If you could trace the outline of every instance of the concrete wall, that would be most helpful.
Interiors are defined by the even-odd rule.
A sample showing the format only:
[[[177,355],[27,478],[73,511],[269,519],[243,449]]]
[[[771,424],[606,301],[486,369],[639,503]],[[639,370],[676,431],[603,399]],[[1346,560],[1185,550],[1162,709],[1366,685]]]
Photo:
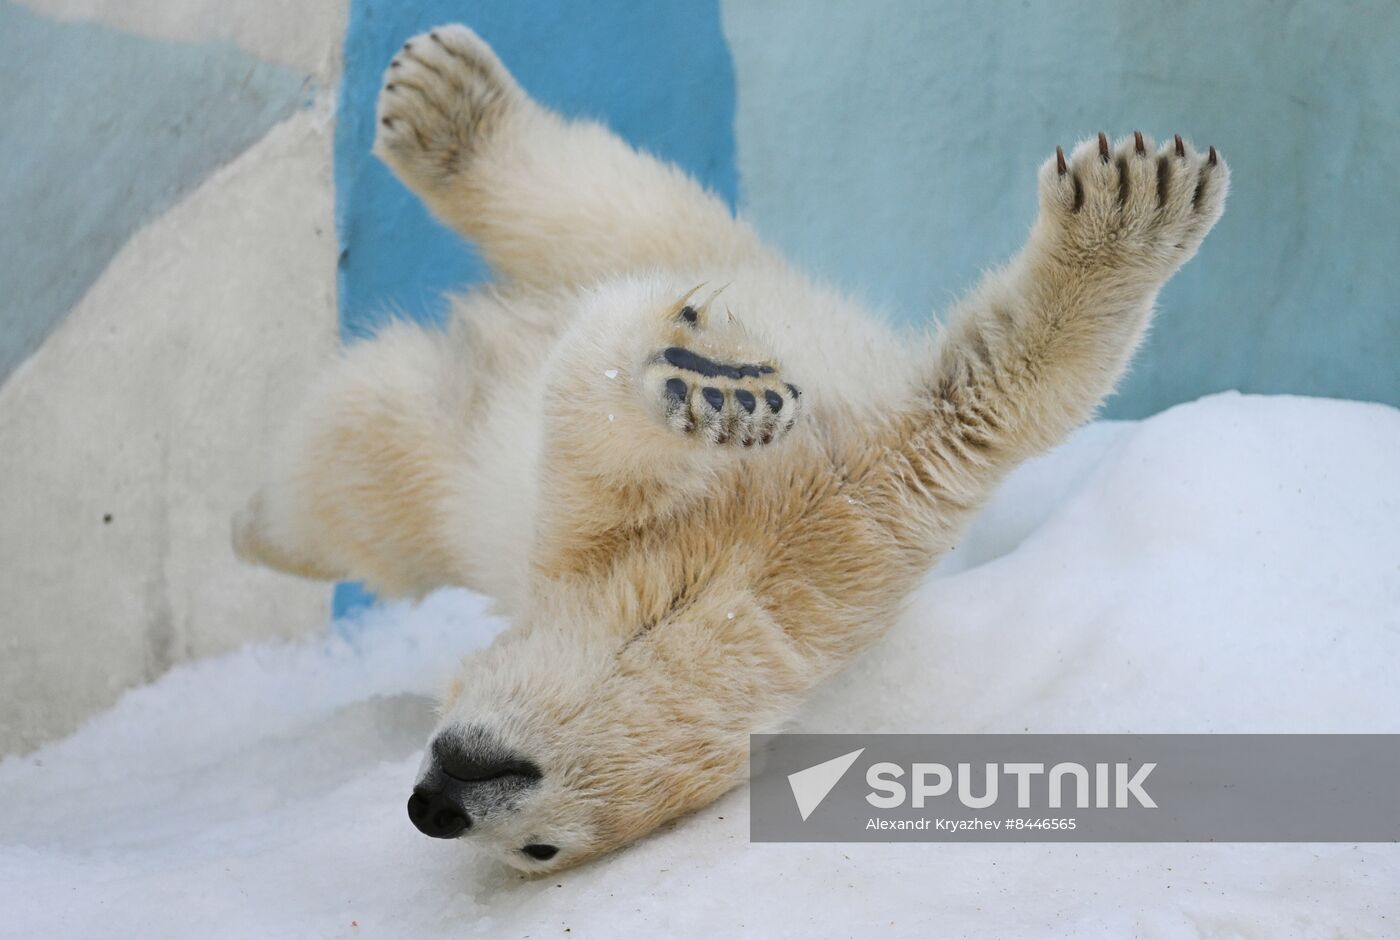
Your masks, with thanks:
[[[240,565],[228,548],[228,517],[256,483],[274,425],[337,342],[331,137],[345,11],[340,3],[35,0],[23,7],[0,0],[0,226],[0,616],[0,752],[25,749],[66,731],[131,685],[147,681],[180,660],[224,651],[252,639],[321,629],[328,614],[328,590]]]

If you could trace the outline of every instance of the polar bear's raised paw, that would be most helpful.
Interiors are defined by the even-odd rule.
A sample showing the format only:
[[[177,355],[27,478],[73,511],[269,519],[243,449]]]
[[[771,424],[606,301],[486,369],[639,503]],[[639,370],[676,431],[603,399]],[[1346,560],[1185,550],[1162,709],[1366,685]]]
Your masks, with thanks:
[[[510,108],[525,100],[523,92],[489,47],[472,30],[460,25],[447,25],[408,40],[386,69],[377,105],[377,135],[373,150],[412,185],[434,190],[463,173],[482,141],[491,134]]]
[[[1189,259],[1223,212],[1230,170],[1213,147],[1201,155],[1178,135],[1159,149],[1139,131],[1111,145],[1104,133],[1078,144],[1068,159],[1060,148],[1039,172],[1042,219],[1052,233],[1051,251],[1062,260],[1080,268],[1140,269],[1148,278],[1159,281]]]
[[[693,435],[714,444],[747,447],[772,444],[793,428],[802,406],[800,389],[782,378],[773,360],[745,361],[743,342],[736,340],[743,330],[732,320],[707,330],[704,315],[687,304],[676,317],[678,342],[656,352],[647,365],[642,386],[654,398],[667,425],[680,434]]]
[[[717,362],[684,347],[670,347],[662,352],[658,368],[671,374],[663,384],[663,405],[668,426],[682,433],[698,433],[715,444],[766,445],[774,442],[792,428],[800,405],[800,390],[792,384],[774,381],[776,370],[770,366]]]

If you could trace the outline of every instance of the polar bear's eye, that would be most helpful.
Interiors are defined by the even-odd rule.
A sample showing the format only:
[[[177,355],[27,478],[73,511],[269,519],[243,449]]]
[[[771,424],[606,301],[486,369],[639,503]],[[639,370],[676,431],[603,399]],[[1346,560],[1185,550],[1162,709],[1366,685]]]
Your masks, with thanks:
[[[546,844],[530,844],[523,847],[521,851],[533,858],[537,860],[546,860],[550,859],[556,855],[558,851],[557,846]]]

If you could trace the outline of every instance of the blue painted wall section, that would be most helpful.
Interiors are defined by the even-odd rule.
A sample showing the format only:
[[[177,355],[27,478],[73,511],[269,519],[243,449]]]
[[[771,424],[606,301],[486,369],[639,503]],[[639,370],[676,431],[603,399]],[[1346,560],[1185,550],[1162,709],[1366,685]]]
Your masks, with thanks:
[[[57,23],[0,0],[0,179],[0,382],[28,356],[66,315],[133,232],[193,188],[213,170],[261,138],[269,127],[306,102],[310,93],[309,79],[297,71],[252,59],[228,43],[176,43],[139,38],[96,25]]]
[[[681,166],[733,204],[738,193],[734,151],[734,90],[732,66],[720,25],[718,1],[639,3],[626,0],[562,3],[546,0],[470,3],[448,0],[352,0],[336,140],[337,219],[341,242],[339,297],[343,335],[348,339],[368,334],[388,316],[401,315],[436,323],[445,313],[444,291],[459,289],[488,276],[472,248],[433,220],[419,203],[370,152],[374,135],[374,107],[382,71],[402,43],[412,35],[446,22],[463,22],[484,36],[531,95],[564,114],[600,119],[629,141]],[[336,595],[336,613],[343,616],[371,600],[357,585],[342,585]]]
[[[1159,4],[1106,0],[1006,3],[888,0],[813,5],[805,0],[724,0],[724,26],[735,60],[738,90],[737,140],[745,210],[763,233],[797,259],[908,322],[922,323],[970,287],[983,270],[1016,252],[1035,213],[1035,168],[1055,148],[1103,130],[1122,135],[1137,127],[1160,138],[1178,131],[1224,150],[1234,171],[1234,191],[1226,215],[1199,255],[1163,292],[1157,326],[1107,415],[1137,418],[1220,389],[1309,394],[1400,403],[1400,44],[1400,4],[1385,0],[1341,4],[1247,0]]]

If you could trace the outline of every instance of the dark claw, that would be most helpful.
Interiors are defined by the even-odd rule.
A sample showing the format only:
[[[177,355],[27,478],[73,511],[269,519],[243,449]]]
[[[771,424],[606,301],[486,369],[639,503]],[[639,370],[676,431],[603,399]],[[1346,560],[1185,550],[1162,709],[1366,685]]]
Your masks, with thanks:
[[[393,119],[389,117],[381,117],[381,123],[384,127],[388,128],[392,128],[393,123]]]
[[[781,412],[784,402],[781,396],[773,391],[769,390],[764,392],[765,400],[770,410],[775,414]]]
[[[1059,176],[1064,176],[1067,171],[1067,163],[1062,148],[1059,146],[1056,147],[1056,161],[1057,171]]]
[[[665,394],[668,401],[679,404],[686,399],[688,392],[688,388],[686,384],[683,380],[676,378],[672,378],[667,381],[665,385]]]
[[[717,412],[722,410],[724,401],[724,397],[723,393],[720,389],[712,387],[703,387],[702,394],[706,402]]]
[[[440,45],[443,43],[436,31],[432,31],[429,35],[432,40]]]
[[[1174,136],[1175,153],[1179,157],[1185,157],[1185,152],[1184,143],[1180,135],[1178,134]]]
[[[1134,131],[1134,140],[1135,152],[1139,155],[1145,155],[1146,151],[1143,135],[1140,131]]]
[[[756,409],[756,399],[752,392],[743,389],[735,391],[735,398],[746,413],[753,414]]]
[[[1210,145],[1208,153],[1208,164],[1211,166],[1217,166],[1217,153],[1215,147]]]
[[[1101,131],[1098,135],[1098,143],[1099,155],[1102,162],[1106,164],[1110,161],[1109,146],[1106,135]]]
[[[391,82],[386,85],[385,88],[386,91],[393,91],[397,88],[396,84]]]

